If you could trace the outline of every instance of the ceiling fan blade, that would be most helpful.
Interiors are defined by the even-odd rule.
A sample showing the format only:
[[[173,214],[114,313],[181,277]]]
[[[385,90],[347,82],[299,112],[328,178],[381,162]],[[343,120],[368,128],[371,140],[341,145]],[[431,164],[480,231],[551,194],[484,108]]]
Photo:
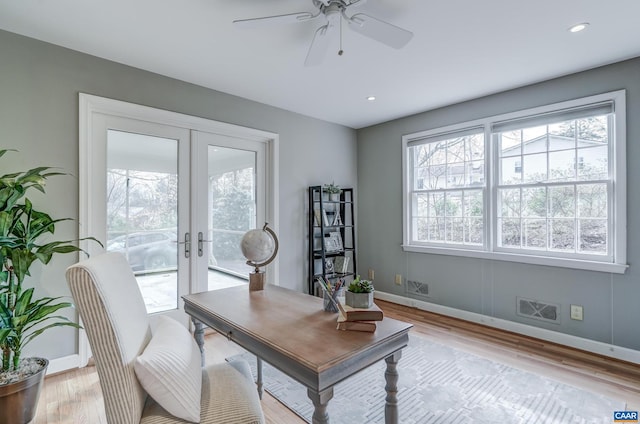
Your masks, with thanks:
[[[315,66],[321,64],[326,54],[331,37],[330,36],[335,27],[329,23],[317,29],[307,55],[305,62],[305,66]]]
[[[311,20],[319,16],[319,13],[315,14],[308,12],[300,12],[291,14],[279,15],[266,17],[256,18],[237,20],[233,21],[233,24],[239,27],[251,28],[274,24],[287,23],[303,22]]]
[[[413,37],[413,33],[409,31],[367,15],[360,13],[352,16],[348,19],[349,27],[353,30],[359,33],[396,49],[404,47]]]

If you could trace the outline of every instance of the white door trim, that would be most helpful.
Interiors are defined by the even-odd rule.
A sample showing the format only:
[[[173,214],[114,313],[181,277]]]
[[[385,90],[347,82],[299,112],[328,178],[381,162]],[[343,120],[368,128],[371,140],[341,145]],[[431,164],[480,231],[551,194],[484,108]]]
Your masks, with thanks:
[[[95,115],[107,115],[144,121],[158,124],[252,140],[265,144],[267,153],[266,206],[266,219],[277,234],[279,227],[279,134],[198,117],[83,93],[79,93],[79,212],[78,221],[80,238],[92,236],[97,224],[94,220],[91,205],[95,204],[96,194],[92,186],[93,180],[90,165],[93,156],[107,153],[95,150],[102,148],[91,143]],[[86,334],[80,329],[78,353],[79,357],[79,366],[86,366],[90,355],[90,351]],[[103,249],[93,243],[83,242],[80,246],[90,254],[102,253]],[[279,266],[277,258],[272,265],[273,281],[279,281]]]

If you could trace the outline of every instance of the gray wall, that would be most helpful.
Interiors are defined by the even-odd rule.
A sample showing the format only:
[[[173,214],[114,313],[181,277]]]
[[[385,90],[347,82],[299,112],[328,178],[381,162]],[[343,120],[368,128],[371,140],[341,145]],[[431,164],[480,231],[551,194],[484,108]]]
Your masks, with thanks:
[[[78,93],[82,92],[277,133],[280,137],[280,204],[279,253],[281,285],[298,290],[306,289],[306,186],[334,182],[344,187],[354,186],[356,182],[356,134],[354,130],[197,86],[6,32],[0,30],[0,148],[13,148],[20,151],[0,160],[1,173],[43,165],[57,166],[74,175],[78,175]],[[56,217],[78,218],[78,182],[75,177],[65,176],[50,181],[47,188],[46,204],[41,196],[34,196],[34,203]],[[36,267],[27,284],[35,285],[41,295],[69,295],[63,271],[79,258],[75,255],[57,257],[47,268]],[[27,349],[26,354],[37,354],[52,359],[76,353],[77,334],[73,329],[55,329],[37,338]],[[71,222],[58,226],[56,237],[77,238],[77,223]]]
[[[359,130],[358,135],[358,183],[359,267],[361,272],[374,268],[376,290],[404,296],[404,286],[394,285],[394,274],[402,274],[405,278],[428,283],[432,303],[548,329],[619,346],[640,350],[640,309],[637,304],[640,299],[640,273],[634,265],[640,260],[640,227],[634,218],[640,215],[640,193],[635,182],[640,181],[640,118],[640,58],[631,60],[434,110]],[[624,275],[458,257],[402,252],[402,192],[401,135],[499,114],[620,89],[627,90],[628,262],[630,266]],[[516,315],[516,295],[560,304],[562,317],[559,325],[523,318]],[[584,305],[584,322],[569,320],[569,304]]]

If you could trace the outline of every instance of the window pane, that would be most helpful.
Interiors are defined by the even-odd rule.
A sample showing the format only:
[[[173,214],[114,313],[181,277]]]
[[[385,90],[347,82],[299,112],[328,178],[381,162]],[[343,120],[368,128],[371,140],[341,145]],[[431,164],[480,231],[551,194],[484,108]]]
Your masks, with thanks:
[[[588,217],[593,218],[607,218],[608,214],[607,197],[607,189],[606,184],[586,184],[577,187],[578,199],[578,216],[582,218]]]
[[[501,159],[500,164],[500,184],[504,185],[519,184],[522,182],[522,161],[520,156],[515,157],[510,157]]]
[[[465,158],[465,137],[459,137],[447,141],[447,164],[455,163],[464,162]]]
[[[446,228],[447,232],[446,236],[446,240],[455,243],[462,243],[463,241],[464,223],[463,218],[448,218]]]
[[[468,161],[479,160],[483,160],[485,156],[484,151],[484,134],[476,134],[467,137],[467,149],[469,153]]]
[[[544,152],[543,154],[536,154],[528,155],[523,157],[522,172],[524,183],[538,182],[547,180],[547,156]]]
[[[556,219],[550,221],[551,239],[551,249],[569,252],[575,251],[575,220],[571,219]]]
[[[429,211],[428,215],[431,217],[443,217],[445,214],[445,204],[444,193],[432,193],[430,196],[429,207]]]
[[[447,165],[447,187],[460,187],[466,185],[465,178],[465,167],[464,163],[454,163]]]
[[[498,213],[500,217],[521,217],[521,200],[520,196],[521,190],[519,189],[503,189],[498,191],[499,203],[500,207]]]
[[[483,203],[483,192],[480,190],[469,190],[464,192],[465,198],[465,216],[483,217]]]
[[[428,240],[428,218],[416,218],[414,221],[414,226],[415,236],[417,241],[424,241]]]
[[[561,217],[570,218],[575,217],[575,201],[574,186],[561,186],[557,187],[549,187],[550,207],[550,216],[557,218]]]
[[[483,245],[484,233],[483,222],[482,218],[466,218],[465,221],[465,243],[477,245]]]
[[[542,219],[523,219],[523,229],[524,233],[523,242],[523,246],[528,248],[543,249],[547,248],[547,235],[546,220]]]
[[[608,141],[608,118],[605,114],[600,116],[578,119],[576,122],[576,126],[578,130],[578,140],[586,140],[594,142],[606,144]]]
[[[547,216],[547,196],[545,188],[526,188],[522,190],[522,216],[528,218],[539,217],[543,218]]]
[[[551,181],[564,181],[575,180],[576,172],[576,154],[575,150],[565,150],[561,151],[549,152],[549,161],[550,175],[549,177]]]
[[[430,218],[428,222],[429,241],[440,242],[444,242],[445,238],[445,218]]]
[[[462,192],[450,192],[446,194],[446,205],[445,212],[446,216],[455,217],[462,217]]]
[[[475,161],[467,163],[467,176],[466,185],[471,186],[480,186],[484,185],[484,161],[480,160],[479,161]]]
[[[598,147],[593,147],[578,149],[578,157],[583,159],[579,162],[578,171],[578,178],[581,180],[587,180],[608,179],[608,146],[596,146]]]
[[[499,241],[501,246],[508,247],[515,247],[519,248],[521,240],[521,219],[506,219],[499,219],[498,223],[500,230],[500,237]]]
[[[586,252],[594,254],[606,254],[607,250],[607,241],[608,237],[607,230],[607,221],[603,219],[579,219],[579,250],[582,252]]]
[[[503,157],[520,156],[521,152],[522,134],[520,130],[510,131],[499,134],[500,156]]]
[[[416,194],[415,197],[416,197],[414,215],[416,217],[426,217],[428,214],[428,195],[422,194]]]

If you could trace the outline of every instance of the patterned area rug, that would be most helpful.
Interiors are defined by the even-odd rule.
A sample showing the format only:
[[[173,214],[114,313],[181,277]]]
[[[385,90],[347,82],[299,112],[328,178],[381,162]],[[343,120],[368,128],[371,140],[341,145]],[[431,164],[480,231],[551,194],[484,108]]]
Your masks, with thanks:
[[[611,423],[613,411],[624,410],[624,403],[537,375],[492,361],[469,353],[433,342],[412,333],[398,365],[399,377],[398,389],[400,424],[498,423],[563,424]],[[385,362],[381,361],[335,386],[333,399],[329,402],[328,409],[332,424],[384,423],[385,384],[384,377]],[[272,395],[307,422],[311,421],[313,406],[303,386],[265,362],[263,366],[264,387]],[[233,358],[242,357],[249,362],[255,375],[255,356],[246,353]]]

